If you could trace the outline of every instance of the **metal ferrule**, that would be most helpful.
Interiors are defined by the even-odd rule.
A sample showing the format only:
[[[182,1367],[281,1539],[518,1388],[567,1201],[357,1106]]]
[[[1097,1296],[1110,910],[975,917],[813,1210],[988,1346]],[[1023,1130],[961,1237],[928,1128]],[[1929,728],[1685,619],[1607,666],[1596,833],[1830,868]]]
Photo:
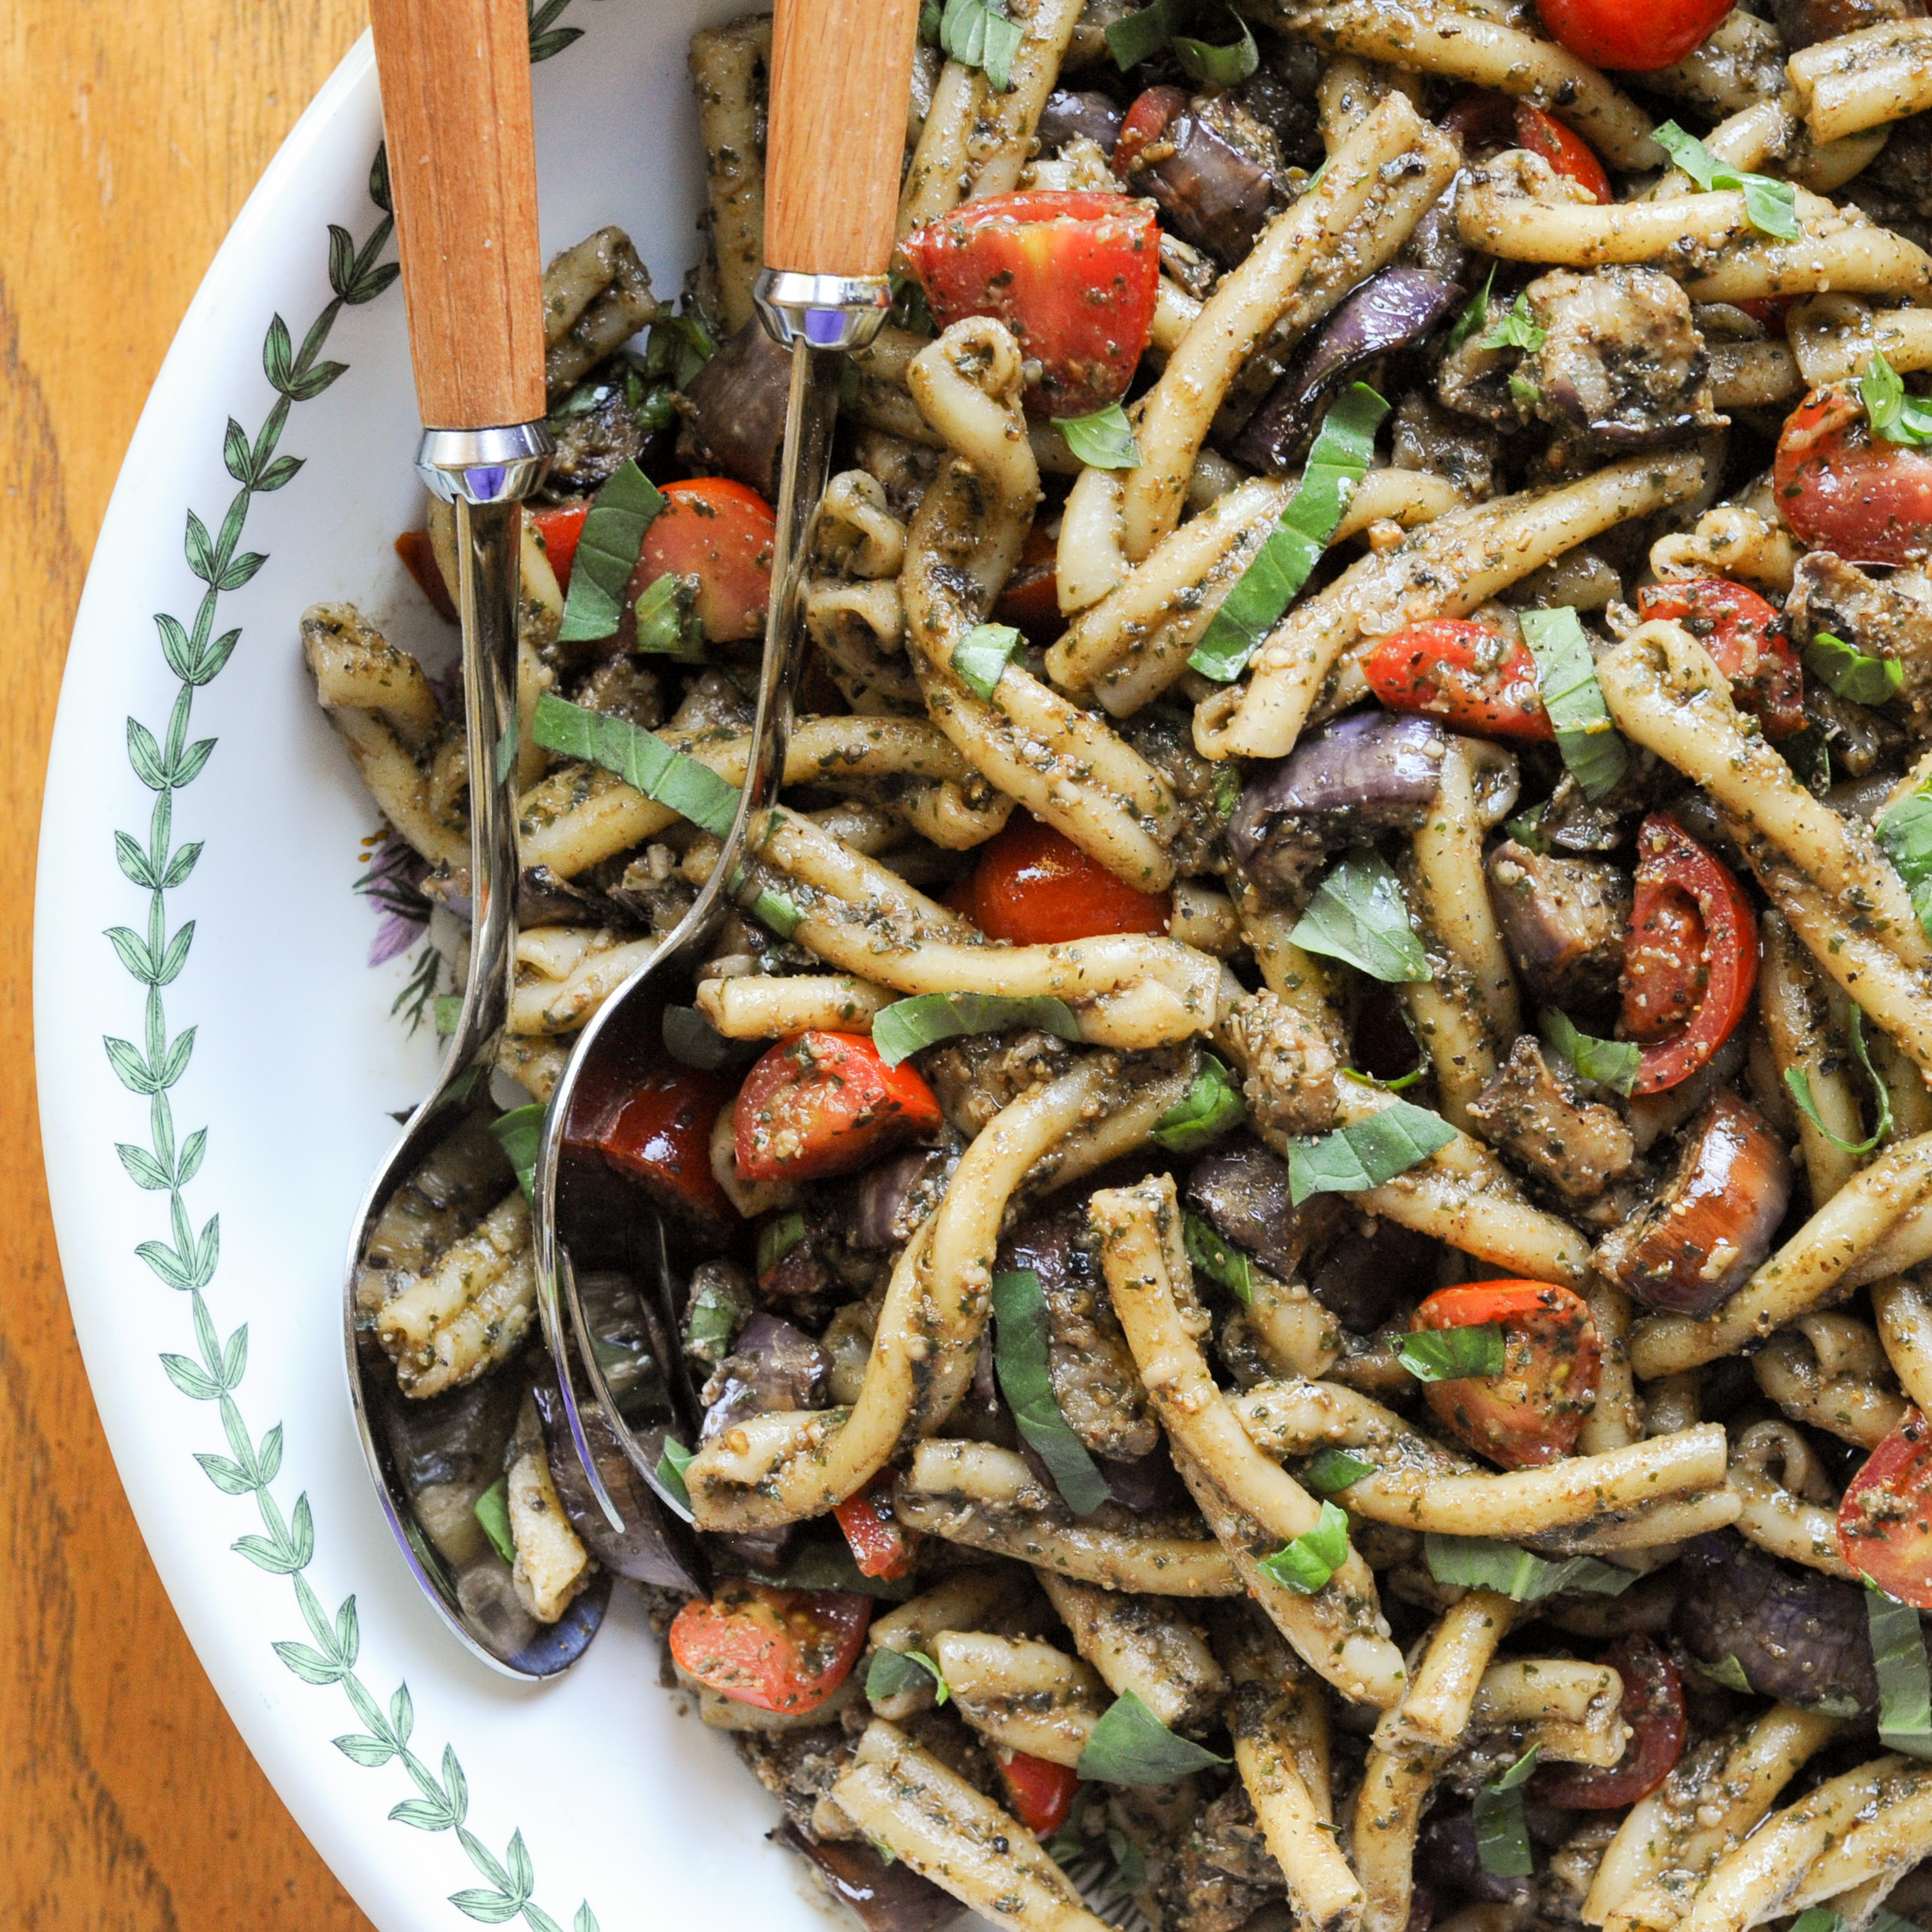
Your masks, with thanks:
[[[815,349],[845,350],[865,347],[875,337],[890,309],[893,296],[888,277],[842,277],[767,269],[761,271],[754,287],[754,298],[767,331],[780,343],[790,347],[802,341]]]
[[[539,486],[547,472],[554,446],[546,423],[541,420],[512,425],[475,430],[425,429],[415,465],[431,490],[444,501],[481,505],[524,500]]]

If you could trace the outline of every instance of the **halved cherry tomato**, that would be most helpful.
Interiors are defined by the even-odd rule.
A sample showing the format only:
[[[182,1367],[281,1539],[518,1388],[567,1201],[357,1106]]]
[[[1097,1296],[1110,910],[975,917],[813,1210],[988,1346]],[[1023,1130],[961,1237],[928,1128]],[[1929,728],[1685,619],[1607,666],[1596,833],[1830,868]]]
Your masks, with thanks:
[[[1598,67],[1647,73],[1671,65],[1697,47],[1731,9],[1725,0],[1538,0],[1538,11],[1549,34],[1569,50]]]
[[[428,531],[407,531],[395,540],[394,549],[433,608],[451,622],[460,621],[459,614],[437,561]]]
[[[1520,102],[1515,109],[1515,134],[1519,147],[1543,156],[1556,174],[1584,187],[1601,204],[1612,204],[1615,197],[1609,178],[1596,154],[1589,145],[1559,121],[1526,102]]]
[[[617,1172],[642,1184],[662,1204],[696,1216],[709,1224],[736,1226],[739,1217],[712,1174],[709,1147],[718,1115],[732,1099],[729,1083],[713,1073],[664,1065],[604,1096],[594,1096],[581,1088],[569,1121],[569,1145],[592,1150]]]
[[[1646,1637],[1637,1636],[1619,1640],[1601,1660],[1618,1672],[1623,1686],[1620,1714],[1632,1734],[1618,1764],[1607,1768],[1556,1763],[1539,1769],[1531,1789],[1538,1800],[1565,1809],[1608,1810],[1634,1803],[1657,1787],[1676,1764],[1683,1750],[1686,1728],[1685,1702],[1679,1675],[1663,1650]]]
[[[720,1584],[713,1598],[689,1600],[671,1624],[668,1640],[673,1657],[684,1673],[728,1698],[767,1711],[796,1714],[810,1711],[825,1702],[845,1679],[859,1653],[872,1611],[870,1598],[851,1593],[785,1590],[732,1579]]]
[[[1500,1324],[1504,1334],[1506,1366],[1501,1376],[1458,1379],[1426,1384],[1425,1399],[1438,1420],[1471,1446],[1508,1469],[1542,1466],[1569,1455],[1596,1392],[1601,1362],[1599,1338],[1587,1303],[1565,1287],[1526,1280],[1499,1280],[1439,1290],[1422,1303],[1411,1324],[1416,1331]]]
[[[1839,1510],[1836,1531],[1844,1561],[1889,1595],[1921,1608],[1932,1608],[1932,1423],[1914,1406],[1878,1446],[1846,1491]]]
[[[1464,620],[1438,619],[1412,626],[1386,638],[1363,660],[1364,675],[1378,697],[1389,709],[1441,715],[1459,731],[1515,738],[1550,740],[1555,734],[1539,696],[1534,660],[1526,644],[1507,640],[1487,626]]]
[[[1731,682],[1738,705],[1759,718],[1768,738],[1786,738],[1803,727],[1802,667],[1784,630],[1780,611],[1753,590],[1723,578],[1647,585],[1639,591],[1639,613],[1646,618],[1675,619],[1693,633]]]
[[[1707,1063],[1748,1011],[1758,971],[1758,938],[1755,915],[1741,887],[1726,867],[1666,814],[1648,817],[1640,829],[1633,915],[1624,955],[1623,1028],[1638,1038],[1671,1004],[1696,999],[1680,1025],[1645,1046],[1633,1091],[1640,1096],[1666,1090],[1682,1083]],[[1682,917],[1686,902],[1695,909],[1702,941],[1695,955],[1689,950],[1696,930]]]
[[[1022,810],[1015,812],[1005,829],[982,849],[975,874],[973,917],[986,936],[1018,945],[1054,944],[1106,933],[1166,932],[1172,914],[1171,894],[1142,893],[1120,880],[1057,830]]]
[[[1025,407],[1036,415],[1072,418],[1100,409],[1123,396],[1148,339],[1159,287],[1157,213],[1152,202],[1110,193],[1039,191],[970,201],[909,235],[902,246],[942,328],[967,315],[995,316],[1013,332],[1028,362],[1039,365],[1040,376],[1027,386]]]
[[[761,637],[764,631],[775,536],[775,516],[764,500],[747,486],[725,478],[707,478],[663,486],[667,506],[650,524],[626,595],[629,603],[666,572],[699,578],[695,609],[706,638],[715,643]]]
[[[562,505],[537,507],[527,511],[542,545],[560,588],[567,593],[575,555],[591,507],[588,499]]]
[[[929,1086],[909,1063],[889,1067],[865,1035],[813,1030],[796,1035],[771,1047],[751,1069],[738,1096],[735,1114],[735,1157],[739,1173],[748,1181],[816,1180],[855,1171],[900,1142],[937,1133],[943,1122],[940,1107]]]
[[[1058,1830],[1067,1819],[1080,1781],[1073,1768],[1018,1750],[1000,1747],[993,1754],[1015,1815],[1035,1836],[1044,1837]]]
[[[992,612],[992,621],[1019,629],[1032,643],[1050,643],[1065,627],[1058,607],[1057,572],[1057,534],[1038,520],[1030,528],[1019,560],[1007,581]]]
[[[1111,158],[1112,170],[1122,181],[1128,181],[1140,152],[1160,138],[1174,119],[1188,109],[1190,97],[1184,90],[1171,86],[1160,86],[1145,90],[1131,103],[1122,121]]]
[[[917,1559],[917,1534],[897,1523],[891,1507],[892,1472],[885,1470],[863,1490],[836,1505],[833,1512],[850,1547],[856,1567],[865,1576],[890,1582],[910,1573]]]
[[[1774,482],[1780,510],[1791,529],[1805,544],[1830,549],[1850,562],[1896,565],[1921,562],[1932,546],[1932,454],[1873,438],[1859,390],[1848,384],[1813,391],[1787,420],[1774,461]]]

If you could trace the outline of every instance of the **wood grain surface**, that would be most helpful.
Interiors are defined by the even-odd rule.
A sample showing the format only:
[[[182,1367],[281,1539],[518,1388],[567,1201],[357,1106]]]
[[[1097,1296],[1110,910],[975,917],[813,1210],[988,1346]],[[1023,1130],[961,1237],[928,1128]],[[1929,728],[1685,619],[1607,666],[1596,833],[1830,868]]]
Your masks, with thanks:
[[[181,314],[241,202],[299,112],[363,25],[363,0],[6,0],[0,9],[0,725],[9,784],[0,793],[0,860],[11,916],[0,928],[0,1028],[13,1043],[0,1091],[0,1222],[8,1244],[0,1318],[0,1926],[27,1932],[367,1932],[367,1924],[283,1810],[211,1692],[158,1584],[108,1455],[75,1346],[48,1220],[29,1063],[29,910],[45,748],[73,616],[106,502],[138,412]]]

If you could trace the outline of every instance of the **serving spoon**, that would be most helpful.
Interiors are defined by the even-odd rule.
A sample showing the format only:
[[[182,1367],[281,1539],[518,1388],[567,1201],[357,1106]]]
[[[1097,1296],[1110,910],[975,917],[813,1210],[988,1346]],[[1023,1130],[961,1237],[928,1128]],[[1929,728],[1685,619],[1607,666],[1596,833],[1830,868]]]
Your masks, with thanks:
[[[411,1217],[425,1204],[404,1192],[435,1158],[456,1165],[497,1109],[490,1089],[510,997],[516,928],[516,674],[522,501],[542,481],[549,459],[527,18],[523,0],[372,0],[371,10],[415,388],[425,428],[416,465],[432,492],[454,507],[468,756],[474,916],[461,1014],[435,1083],[370,1184],[350,1244],[344,1305],[348,1379],[359,1434],[381,1505],[413,1575],[454,1634],[482,1661],[512,1676],[542,1679],[574,1663],[601,1623],[611,1583],[602,1572],[554,1625],[535,1627],[514,1612],[507,1574],[486,1551],[456,1575],[422,1521],[403,1465],[428,1466],[436,1411],[402,1396],[391,1362],[368,1344],[367,1330]]]
[[[745,832],[753,816],[774,800],[783,774],[800,653],[800,601],[814,523],[826,485],[844,353],[872,340],[891,304],[889,279],[918,0],[777,0],[771,62],[763,268],[754,294],[765,328],[791,354],[785,437],[765,636],[744,787],[717,863],[689,911],[662,945],[585,1025],[548,1105],[533,1183],[538,1305],[553,1356],[566,1363],[572,1344],[595,1403],[625,1455],[670,1517],[668,1534],[692,1520],[681,1484],[663,1471],[664,1444],[675,1427],[694,1448],[698,1406],[679,1344],[682,1295],[666,1224],[649,1208],[633,1206],[626,1259],[646,1292],[617,1315],[653,1336],[658,1396],[643,1409],[619,1401],[604,1370],[611,1339],[591,1319],[570,1245],[594,1239],[578,1195],[563,1184],[562,1150],[578,1096],[600,1090],[619,1070],[665,1054],[640,1023],[660,994],[699,962],[743,887]],[[621,1511],[588,1451],[584,1463],[598,1504],[614,1530],[624,1527]],[[571,1374],[560,1377],[574,1440],[586,1438]]]

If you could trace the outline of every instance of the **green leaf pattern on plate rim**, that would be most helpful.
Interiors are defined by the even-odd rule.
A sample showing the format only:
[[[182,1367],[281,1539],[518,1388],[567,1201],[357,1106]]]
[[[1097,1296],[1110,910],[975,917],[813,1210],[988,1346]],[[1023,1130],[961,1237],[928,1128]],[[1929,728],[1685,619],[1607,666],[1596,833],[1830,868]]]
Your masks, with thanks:
[[[158,613],[162,654],[181,687],[161,731],[128,718],[126,751],[134,774],[155,797],[145,843],[123,832],[114,835],[119,869],[148,898],[145,930],[116,926],[104,935],[130,976],[145,988],[143,1042],[104,1036],[106,1054],[123,1086],[149,1100],[151,1147],[119,1144],[119,1158],[137,1188],[167,1196],[171,1239],[144,1241],[135,1251],[161,1282],[189,1297],[197,1355],[163,1354],[161,1364],[175,1389],[191,1400],[217,1405],[229,1454],[199,1453],[194,1459],[225,1496],[254,1497],[263,1533],[243,1535],[231,1547],[265,1572],[290,1578],[311,1641],[275,1642],[276,1655],[305,1684],[340,1687],[363,1728],[333,1741],[352,1762],[371,1771],[398,1764],[419,1794],[392,1807],[389,1820],[431,1833],[451,1832],[487,1886],[455,1891],[448,1901],[472,1920],[491,1925],[520,1920],[534,1932],[564,1932],[536,1900],[535,1865],[518,1829],[500,1859],[468,1827],[468,1784],[453,1745],[445,1745],[436,1771],[410,1748],[415,1712],[406,1682],[383,1706],[355,1673],[360,1632],[353,1595],[331,1616],[303,1573],[314,1557],[315,1526],[305,1493],[285,1512],[272,1491],[284,1456],[280,1424],[253,1438],[236,1398],[247,1370],[247,1325],[221,1339],[206,1298],[220,1262],[220,1216],[195,1229],[184,1198],[207,1148],[206,1128],[178,1139],[170,1094],[187,1073],[196,1029],[169,1036],[162,991],[183,972],[194,940],[194,921],[168,931],[167,895],[187,882],[203,850],[200,842],[174,844],[174,798],[201,776],[217,741],[189,738],[195,693],[220,675],[241,639],[239,629],[214,632],[220,598],[246,585],[269,559],[239,546],[252,500],[293,481],[303,459],[276,452],[293,407],[321,395],[348,367],[321,357],[341,309],[375,301],[398,277],[397,264],[379,260],[393,230],[385,155],[378,148],[368,188],[380,217],[360,246],[342,226],[328,228],[331,297],[298,345],[282,316],[273,316],[263,344],[263,370],[277,397],[253,438],[230,418],[223,437],[224,464],[239,488],[216,529],[189,510],[184,546],[189,572],[205,586],[191,625]],[[571,0],[544,0],[529,12],[532,60],[562,53],[584,30],[554,25]],[[573,1917],[571,1932],[599,1932],[588,1901]]]

